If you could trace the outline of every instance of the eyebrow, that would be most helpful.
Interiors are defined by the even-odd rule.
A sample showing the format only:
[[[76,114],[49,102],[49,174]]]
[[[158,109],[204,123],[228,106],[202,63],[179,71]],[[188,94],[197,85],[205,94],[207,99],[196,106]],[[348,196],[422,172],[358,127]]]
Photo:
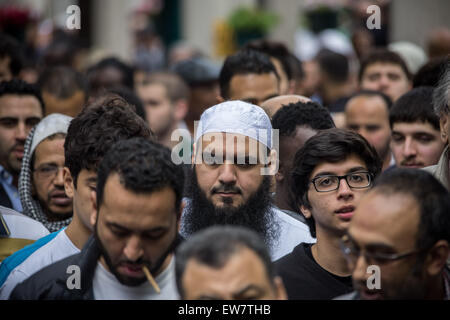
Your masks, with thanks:
[[[375,243],[371,243],[366,246],[365,247],[366,250],[383,249],[385,250],[396,251],[393,247],[384,243],[376,242]],[[346,234],[350,241],[360,247],[359,245],[351,235],[347,231],[347,234]]]
[[[120,230],[120,231],[127,232],[133,232],[133,230],[131,230],[121,225],[114,222],[107,222],[107,224],[109,227],[113,227]],[[151,233],[162,232],[166,230],[167,229],[160,226],[158,226],[153,228],[145,230],[139,233],[143,234],[147,234]]]
[[[368,169],[364,167],[360,166],[356,167],[354,167],[346,171],[347,174],[361,171],[368,171]],[[328,171],[324,171],[316,174],[315,177],[330,175],[338,175],[334,172]]]
[[[97,183],[97,177],[90,177],[86,179],[86,183]]]
[[[248,285],[239,291],[233,294],[233,297],[239,297],[243,295],[249,291],[251,290],[255,290],[257,295],[261,295],[263,294],[263,290],[259,287],[253,284],[250,284]]]

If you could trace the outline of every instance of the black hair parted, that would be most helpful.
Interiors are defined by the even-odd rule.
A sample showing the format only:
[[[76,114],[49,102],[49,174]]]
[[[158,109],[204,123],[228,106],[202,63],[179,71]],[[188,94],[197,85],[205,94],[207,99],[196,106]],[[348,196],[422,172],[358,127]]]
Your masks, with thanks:
[[[175,268],[176,281],[179,293],[182,298],[186,295],[183,288],[182,281],[186,266],[190,260],[196,261],[211,268],[218,269],[222,268],[234,255],[239,253],[241,250],[246,248],[252,251],[259,257],[265,268],[268,278],[272,283],[276,275],[274,266],[273,266],[269,252],[260,236],[255,231],[239,226],[212,226],[195,234],[182,244],[176,251]]]
[[[0,97],[7,94],[16,95],[22,96],[27,95],[33,96],[39,101],[43,116],[45,113],[45,105],[39,90],[35,85],[31,84],[19,79],[11,79],[13,80],[0,82]]]
[[[291,177],[291,191],[298,207],[302,205],[308,208],[312,208],[307,196],[310,184],[311,174],[318,165],[325,162],[334,163],[346,160],[350,156],[354,155],[360,158],[365,164],[369,173],[375,178],[381,171],[382,163],[375,149],[369,144],[365,138],[358,134],[349,130],[333,128],[321,131],[306,141],[303,147],[296,152],[293,162]],[[315,224],[314,218],[311,218],[306,219],[312,236],[316,237]]]
[[[119,175],[120,182],[124,188],[134,193],[150,193],[161,190],[165,187],[169,187],[174,191],[176,198],[175,207],[178,213],[181,205],[184,183],[184,173],[183,168],[173,163],[171,159],[171,151],[166,147],[156,142],[140,137],[137,137],[126,140],[121,140],[117,142],[112,146],[99,165],[97,181],[97,205],[101,206],[104,196],[104,189],[108,179],[114,172]]]
[[[383,195],[390,196],[397,194],[403,194],[409,196],[416,201],[420,213],[420,218],[419,227],[416,239],[416,247],[419,249],[427,249],[434,245],[438,240],[445,240],[450,243],[450,195],[447,189],[431,174],[425,170],[406,168],[396,168],[385,172],[375,180],[372,191]]]
[[[289,136],[295,133],[297,126],[305,126],[315,130],[321,130],[335,128],[335,125],[328,109],[315,102],[309,101],[311,102],[298,102],[285,105],[274,114],[272,120],[272,127],[275,129],[279,129],[279,136]]]
[[[84,108],[79,115],[72,120],[69,126],[64,146],[65,154],[65,166],[69,168],[76,188],[77,177],[82,169],[97,171],[99,163],[114,143],[120,140],[136,137],[141,137],[151,140],[155,138],[146,122],[136,114],[135,110],[125,100],[118,96],[113,94],[109,94],[96,100]]]
[[[436,130],[440,131],[439,119],[434,111],[432,101],[433,91],[433,87],[419,87],[411,90],[400,97],[394,104],[390,111],[389,119],[391,128],[392,128],[394,124],[399,122],[412,123],[417,122],[430,123]]]
[[[243,49],[232,55],[227,57],[223,65],[219,76],[220,92],[221,96],[226,100],[228,100],[230,96],[229,87],[233,76],[245,74],[260,74],[273,73],[279,81],[279,76],[275,68],[268,55],[259,51],[248,49]]]

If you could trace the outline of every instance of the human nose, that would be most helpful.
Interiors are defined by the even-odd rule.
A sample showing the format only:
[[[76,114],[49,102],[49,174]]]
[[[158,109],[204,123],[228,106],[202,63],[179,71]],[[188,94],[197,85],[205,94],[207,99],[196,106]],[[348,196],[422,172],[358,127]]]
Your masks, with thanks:
[[[139,237],[135,235],[132,235],[128,240],[125,246],[124,250],[124,254],[127,259],[131,261],[136,261],[140,258],[142,257],[144,251],[142,245],[141,241]]]
[[[416,155],[416,152],[414,144],[411,138],[407,137],[409,138],[406,138],[403,148],[403,152],[406,157],[409,157],[413,155]]]
[[[346,179],[346,177],[341,177],[339,180],[338,193],[338,197],[340,198],[342,197],[347,198],[352,196],[353,194],[353,192],[348,183]]]
[[[16,139],[21,141],[25,141],[25,140],[27,136],[26,126],[24,122],[20,120],[17,126],[16,135]]]
[[[64,173],[63,167],[58,167],[57,170],[54,182],[55,185],[59,185],[63,186],[64,184],[64,178],[63,171]]]
[[[226,163],[222,165],[220,169],[219,180],[222,184],[235,184],[237,179],[236,174],[235,166],[232,164]]]
[[[365,257],[362,253],[360,255],[356,257],[354,261],[352,266],[349,267],[353,268],[352,278],[357,282],[362,282],[366,281],[368,277],[367,268],[368,265]]]

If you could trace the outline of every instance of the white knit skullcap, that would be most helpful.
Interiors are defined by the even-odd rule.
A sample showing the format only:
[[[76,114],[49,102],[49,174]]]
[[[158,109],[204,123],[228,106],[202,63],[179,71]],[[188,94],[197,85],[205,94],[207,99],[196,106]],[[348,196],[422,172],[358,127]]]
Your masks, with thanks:
[[[30,152],[31,156],[38,145],[38,144],[50,136],[57,133],[63,133],[67,134],[68,129],[70,122],[73,118],[62,114],[57,113],[53,113],[42,119],[37,126],[35,130],[32,142]]]
[[[272,148],[272,126],[269,118],[265,112],[261,107],[242,101],[237,100],[224,102],[211,107],[204,111],[201,117],[196,131],[195,142],[206,133],[218,132],[240,134],[247,136],[260,142],[270,149]]]

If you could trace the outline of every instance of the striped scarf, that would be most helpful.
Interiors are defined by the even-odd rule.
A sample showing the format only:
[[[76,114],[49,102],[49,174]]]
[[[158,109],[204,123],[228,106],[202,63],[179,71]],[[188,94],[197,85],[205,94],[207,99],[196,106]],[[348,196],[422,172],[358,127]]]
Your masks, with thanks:
[[[40,222],[51,232],[55,232],[68,225],[71,221],[72,217],[66,219],[61,221],[49,221],[47,216],[42,209],[38,201],[33,198],[31,190],[31,167],[30,169],[31,156],[30,151],[33,138],[36,127],[34,127],[30,132],[25,143],[21,171],[19,177],[18,185],[19,193],[23,209],[23,213],[31,218]]]

